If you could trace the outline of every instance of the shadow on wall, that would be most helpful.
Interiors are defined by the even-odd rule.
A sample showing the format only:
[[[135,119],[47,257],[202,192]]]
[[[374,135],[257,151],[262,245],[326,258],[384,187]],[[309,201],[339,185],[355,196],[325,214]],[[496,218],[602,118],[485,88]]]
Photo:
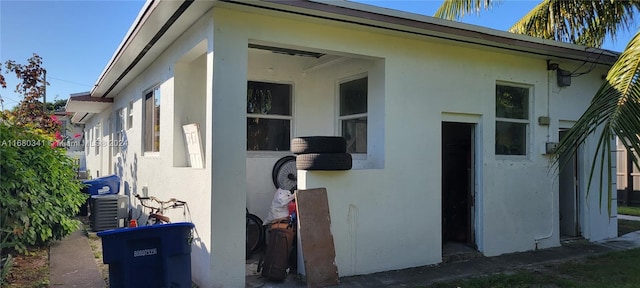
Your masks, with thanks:
[[[192,281],[201,287],[211,280],[206,278],[209,277],[210,273],[209,269],[210,265],[203,265],[203,263],[209,263],[210,259],[210,252],[203,241],[198,233],[197,227],[194,226],[193,233],[193,238],[191,255],[192,271]],[[193,265],[193,263],[198,263],[198,265]]]
[[[138,171],[137,162],[137,154],[133,153],[133,160],[129,164],[128,157],[128,141],[127,132],[124,130],[122,134],[123,140],[118,142],[123,144],[119,148],[120,152],[115,164],[115,173],[122,179],[128,179],[125,176],[126,167],[129,166],[129,176],[130,181],[124,180],[124,195],[128,196],[129,207],[133,206],[133,201],[132,197],[137,194],[137,169]],[[129,218],[132,219],[132,209],[130,207],[129,211]]]

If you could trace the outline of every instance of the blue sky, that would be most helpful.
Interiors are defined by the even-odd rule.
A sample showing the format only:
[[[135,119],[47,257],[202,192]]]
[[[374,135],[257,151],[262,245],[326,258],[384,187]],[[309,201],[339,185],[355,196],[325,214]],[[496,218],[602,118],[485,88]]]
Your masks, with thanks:
[[[13,60],[19,63],[25,63],[35,52],[43,58],[43,66],[47,71],[47,80],[50,84],[47,88],[47,101],[51,101],[55,98],[62,99],[68,98],[69,94],[89,91],[121,42],[144,3],[142,1],[15,1],[0,0],[0,61]],[[0,89],[4,102],[5,109],[9,109],[21,99],[13,91],[16,83],[14,75],[4,75],[11,84],[5,89]]]
[[[89,91],[110,59],[143,5],[145,1],[97,1],[93,0],[73,1],[52,0],[48,1],[22,1],[0,0],[0,61],[13,60],[23,64],[34,52],[43,57],[43,65],[47,70],[47,79],[50,84],[47,88],[47,101],[68,98],[69,94]],[[540,1],[527,0],[505,0],[489,11],[482,11],[479,16],[469,15],[463,18],[463,22],[502,30],[506,30]],[[367,0],[358,0],[357,2],[426,15],[433,15],[442,1]],[[0,90],[0,94],[4,100],[4,109],[11,109],[21,98],[12,91],[16,81],[8,74],[9,87]],[[635,31],[620,34],[616,42],[607,41],[603,48],[621,52]]]

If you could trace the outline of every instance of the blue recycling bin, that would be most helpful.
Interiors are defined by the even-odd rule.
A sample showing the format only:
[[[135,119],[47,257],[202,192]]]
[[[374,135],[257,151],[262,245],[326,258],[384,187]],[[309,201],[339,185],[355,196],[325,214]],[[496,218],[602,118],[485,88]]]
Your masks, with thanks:
[[[120,184],[121,180],[119,176],[115,175],[110,175],[106,176],[87,180],[84,180],[81,182],[87,186],[83,188],[83,192],[92,196],[95,195],[103,195],[118,194],[120,189]]]
[[[103,262],[109,265],[109,279],[110,287],[136,288],[141,287],[163,287],[188,288],[192,287],[191,276],[191,248],[193,223],[180,222],[174,223],[109,230],[96,233],[102,239],[103,255]]]

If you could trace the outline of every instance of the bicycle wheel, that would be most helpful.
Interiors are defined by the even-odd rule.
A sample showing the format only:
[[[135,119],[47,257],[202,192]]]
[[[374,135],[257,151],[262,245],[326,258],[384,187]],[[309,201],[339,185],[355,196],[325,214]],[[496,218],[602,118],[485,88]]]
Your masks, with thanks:
[[[246,216],[246,257],[249,258],[254,253],[262,249],[262,247],[264,244],[265,236],[265,232],[262,220],[257,216],[253,214],[247,213]]]
[[[272,179],[276,188],[280,188],[286,190],[291,190],[297,188],[297,179],[296,156],[285,156],[278,160],[275,164],[272,171]]]

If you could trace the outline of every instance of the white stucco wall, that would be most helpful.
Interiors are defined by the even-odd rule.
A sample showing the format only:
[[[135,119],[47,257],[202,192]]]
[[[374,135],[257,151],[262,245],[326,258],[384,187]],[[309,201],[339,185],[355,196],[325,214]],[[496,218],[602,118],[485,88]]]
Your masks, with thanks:
[[[123,192],[131,194],[146,192],[161,199],[176,198],[189,202],[191,216],[184,220],[180,211],[169,212],[173,221],[188,220],[195,222],[197,232],[192,255],[193,280],[202,287],[240,287],[244,281],[244,252],[242,218],[244,207],[264,219],[275,190],[271,178],[273,164],[288,153],[246,152],[246,80],[292,83],[294,87],[292,137],[312,135],[338,135],[336,85],[341,79],[365,73],[369,76],[368,157],[354,161],[355,170],[339,172],[298,172],[299,188],[327,187],[339,275],[346,276],[438,263],[442,260],[441,213],[441,121],[475,122],[476,182],[476,233],[478,249],[487,256],[559,245],[558,185],[549,169],[549,155],[543,155],[544,142],[557,142],[557,128],[578,118],[600,83],[599,70],[574,79],[571,87],[556,88],[554,72],[547,72],[545,58],[448,42],[431,38],[407,37],[386,31],[302,18],[288,18],[278,14],[269,16],[216,8],[189,29],[117,95],[110,110],[94,116],[86,125],[87,130],[102,120],[103,131],[111,113],[133,101],[134,116],[132,129],[126,131],[129,147],[112,161],[88,150],[87,167],[93,172],[111,166],[123,179]],[[532,91],[527,158],[507,159],[495,156],[495,86],[497,82],[527,85]],[[161,92],[161,148],[159,153],[142,153],[142,114],[144,93],[158,84]],[[307,70],[309,61],[281,55],[248,52],[247,44],[253,42],[307,49],[345,56],[349,60],[318,69]],[[180,155],[180,125],[201,121],[205,158],[205,169],[186,168],[184,155]],[[608,216],[597,211],[597,193],[590,193],[589,208],[582,212],[583,235],[592,241],[615,235]],[[549,116],[552,122],[550,126],[537,125],[538,116]],[[580,64],[560,62],[564,69]],[[593,148],[590,141],[583,162]]]
[[[205,79],[211,79],[211,58],[213,27],[212,19],[209,14],[200,20],[187,31],[145,70],[116,95],[111,109],[93,116],[87,124],[85,129],[92,129],[98,121],[106,122],[111,113],[121,108],[127,109],[129,102],[133,100],[133,119],[132,128],[125,131],[128,144],[121,153],[111,159],[96,157],[93,148],[88,149],[87,164],[94,178],[97,167],[113,166],[112,173],[120,175],[123,179],[121,194],[132,195],[136,194],[154,196],[162,200],[175,198],[188,202],[189,210],[184,217],[182,209],[166,211],[172,222],[189,221],[195,224],[193,249],[191,254],[193,282],[206,284],[211,282],[211,210],[212,204],[211,181],[211,153],[206,153],[205,169],[186,168],[184,150],[174,151],[175,142],[183,142],[181,125],[199,122],[205,151],[211,151],[211,131],[206,128],[211,126],[211,120],[204,115],[211,115],[211,86]],[[160,139],[160,152],[155,153],[143,152],[142,135],[143,123],[143,97],[146,92],[156,86],[160,87],[161,102]],[[174,67],[178,61],[184,61],[186,56],[189,60],[205,61],[189,67],[198,70],[190,76],[191,81],[179,89],[179,93],[175,95],[174,76]],[[141,212],[139,202],[132,196],[130,202],[133,207],[133,217],[137,218]],[[193,75],[197,76],[202,81],[193,80]],[[191,70],[184,74],[188,77]],[[203,103],[194,107],[194,103]]]
[[[360,274],[441,262],[441,193],[440,152],[441,122],[446,119],[469,118],[476,123],[476,148],[480,153],[476,165],[477,214],[476,233],[478,247],[486,256],[559,246],[558,186],[549,168],[549,155],[543,155],[545,142],[556,142],[559,120],[576,120],[601,82],[597,72],[573,80],[574,84],[555,93],[548,92],[555,87],[555,72],[547,72],[546,58],[447,43],[432,39],[410,39],[374,33],[368,28],[345,29],[343,25],[290,20],[282,17],[252,15],[220,9],[215,14],[217,26],[229,37],[301,48],[363,56],[373,59],[383,59],[383,108],[382,112],[384,160],[383,169],[366,169],[343,172],[299,172],[299,188],[324,187],[328,189],[338,267],[341,276]],[[513,83],[530,87],[532,100],[527,157],[520,160],[495,156],[495,83]],[[333,88],[338,77],[333,69],[299,75],[283,74],[272,77],[277,81],[294,81],[296,86],[304,86],[307,80],[315,89],[307,90],[296,87],[295,104],[294,135],[336,135],[334,103],[326,97],[306,97],[297,91],[325,91],[323,81]],[[607,218],[586,210],[583,225],[599,230],[610,227],[596,224]],[[549,98],[562,102],[563,112],[549,109]],[[547,127],[536,122],[539,116],[549,116],[553,124]],[[249,77],[252,81],[252,64],[262,64],[249,57]],[[558,60],[563,68],[579,64]],[[572,94],[579,95],[579,100],[562,96]],[[597,232],[604,238],[611,231]],[[594,233],[583,232],[589,239]],[[261,168],[268,168],[275,158]],[[251,158],[248,163],[262,161]],[[263,178],[265,185],[271,179]],[[378,120],[371,114],[369,119]]]

